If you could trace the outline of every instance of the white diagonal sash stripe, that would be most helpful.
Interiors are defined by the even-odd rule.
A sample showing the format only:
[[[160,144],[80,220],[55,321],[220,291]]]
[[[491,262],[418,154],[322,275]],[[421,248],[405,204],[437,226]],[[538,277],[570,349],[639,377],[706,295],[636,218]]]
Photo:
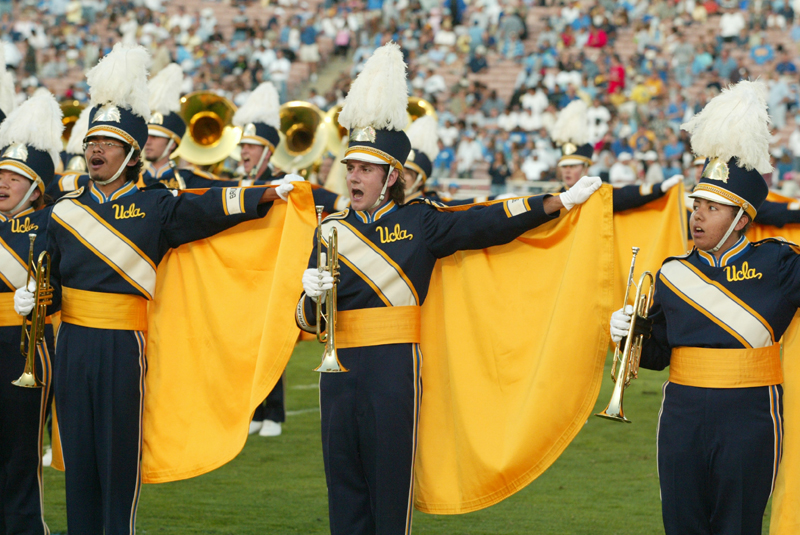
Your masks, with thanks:
[[[25,285],[28,273],[26,265],[22,264],[16,256],[11,252],[12,250],[4,240],[0,239],[0,273],[4,279],[10,283],[13,288],[18,289]]]
[[[710,284],[691,269],[683,261],[671,261],[662,266],[661,273],[669,282],[687,298],[716,318],[737,333],[753,348],[759,348],[773,345],[772,336],[768,327],[748,310],[715,285]]]
[[[336,227],[338,235],[338,253],[364,274],[393,306],[414,306],[418,304],[413,291],[396,267],[360,237],[350,228],[339,221],[334,220],[323,223],[323,240],[326,242],[331,228]]]
[[[156,277],[156,270],[140,253],[118,235],[97,220],[94,216],[78,203],[72,200],[58,202],[53,209],[53,215],[62,221],[73,232],[82,238],[117,271],[123,273],[150,295],[147,297],[151,299],[155,289]]]

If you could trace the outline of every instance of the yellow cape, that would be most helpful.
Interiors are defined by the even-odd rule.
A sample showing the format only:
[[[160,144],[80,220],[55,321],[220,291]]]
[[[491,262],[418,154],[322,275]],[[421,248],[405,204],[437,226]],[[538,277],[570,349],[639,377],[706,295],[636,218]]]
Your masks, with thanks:
[[[613,303],[612,213],[611,186],[604,186],[587,203],[505,245],[485,250],[460,252],[437,263],[422,313],[423,393],[415,470],[415,506],[423,512],[442,514],[465,513],[490,506],[519,490],[543,473],[557,458],[585,424],[599,392],[609,338],[607,326]]]
[[[288,204],[277,200],[266,217],[244,223],[210,238],[191,243],[170,251],[158,266],[156,293],[149,307],[147,342],[148,365],[143,424],[142,480],[146,483],[168,482],[193,477],[210,471],[230,461],[241,451],[247,438],[250,417],[280,377],[293,350],[299,331],[294,322],[294,308],[302,291],[301,276],[307,265],[315,226],[314,203],[309,183],[296,183]],[[59,465],[59,452],[54,444],[54,467]]]
[[[632,256],[632,247],[640,247],[637,257],[634,281],[638,283],[639,275],[645,271],[649,271],[655,274],[667,257],[685,254],[687,250],[686,210],[684,204],[683,184],[679,183],[668,191],[666,195],[641,207],[614,214],[614,301],[618,308],[622,305]]]

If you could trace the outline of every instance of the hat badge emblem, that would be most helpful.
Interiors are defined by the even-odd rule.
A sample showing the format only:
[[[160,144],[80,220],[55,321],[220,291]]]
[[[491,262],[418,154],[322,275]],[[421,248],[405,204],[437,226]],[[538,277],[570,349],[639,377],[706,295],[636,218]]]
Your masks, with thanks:
[[[164,119],[163,115],[158,112],[156,112],[151,115],[149,122],[151,124],[159,125],[163,125]]]
[[[23,162],[27,161],[28,155],[28,150],[25,144],[20,143],[16,143],[9,146],[4,152],[2,156],[4,158],[9,158],[18,160]]]
[[[351,130],[350,135],[350,141],[375,143],[376,137],[376,133],[375,129],[371,126],[366,126],[368,127],[355,128]]]
[[[727,184],[729,177],[729,169],[726,163],[719,158],[711,159],[703,172],[702,177],[711,180],[716,180]]]
[[[412,150],[410,150],[407,160],[407,161],[411,162],[415,162],[415,152],[412,148]]]
[[[577,151],[577,147],[575,144],[571,143],[567,143],[563,145],[562,150],[564,155],[569,155],[573,154]]]
[[[244,127],[243,131],[243,135],[246,136],[255,136],[257,132],[256,127],[254,123],[249,123]]]
[[[94,117],[93,122],[114,122],[118,123],[121,122],[121,114],[119,109],[114,105],[109,103],[104,105],[98,109]]]

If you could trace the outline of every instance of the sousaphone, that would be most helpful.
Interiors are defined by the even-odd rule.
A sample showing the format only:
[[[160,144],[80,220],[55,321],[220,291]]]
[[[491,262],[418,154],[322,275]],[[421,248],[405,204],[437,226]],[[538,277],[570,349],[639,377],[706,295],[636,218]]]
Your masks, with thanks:
[[[197,91],[181,98],[181,115],[187,125],[187,129],[177,150],[172,154],[172,158],[179,157],[190,163],[200,166],[209,166],[225,160],[235,151],[242,134],[241,129],[232,125],[232,120],[237,108],[231,101],[210,91]]]

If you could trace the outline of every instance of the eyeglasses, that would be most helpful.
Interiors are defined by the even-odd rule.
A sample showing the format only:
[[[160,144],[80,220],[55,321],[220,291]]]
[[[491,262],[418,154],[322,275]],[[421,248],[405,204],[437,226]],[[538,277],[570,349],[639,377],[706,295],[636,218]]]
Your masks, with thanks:
[[[83,150],[85,151],[90,148],[94,148],[96,147],[100,148],[104,150],[109,149],[113,147],[119,147],[123,149],[124,145],[118,143],[107,141],[98,142],[94,142],[90,141],[91,142],[83,142]]]

